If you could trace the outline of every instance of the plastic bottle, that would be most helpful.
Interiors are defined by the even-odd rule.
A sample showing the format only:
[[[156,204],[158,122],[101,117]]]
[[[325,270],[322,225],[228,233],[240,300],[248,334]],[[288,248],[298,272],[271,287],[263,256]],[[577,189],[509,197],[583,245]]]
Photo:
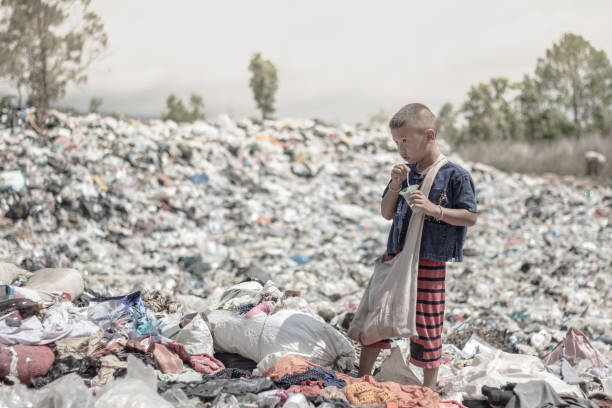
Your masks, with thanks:
[[[10,313],[18,310],[22,318],[27,318],[39,312],[41,308],[40,304],[29,299],[23,298],[18,298],[16,299],[11,299],[0,302],[0,316],[4,316]]]

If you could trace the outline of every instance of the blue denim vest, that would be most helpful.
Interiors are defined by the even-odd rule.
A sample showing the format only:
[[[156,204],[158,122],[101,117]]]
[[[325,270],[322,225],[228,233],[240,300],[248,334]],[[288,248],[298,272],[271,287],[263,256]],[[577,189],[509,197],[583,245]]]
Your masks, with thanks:
[[[474,183],[471,176],[466,170],[451,162],[449,162],[440,168],[433,183],[428,197],[430,201],[445,208],[460,208],[477,213],[477,208]],[[463,246],[465,242],[467,227],[453,226],[441,221],[437,221],[434,217],[426,216],[424,222],[420,252],[421,258],[446,262],[451,261],[461,262],[463,258]],[[387,244],[387,255],[393,255],[399,253],[403,248],[404,241],[412,211],[403,197],[399,196]],[[407,164],[411,169],[409,176],[410,184],[422,184],[425,176],[417,173],[415,164]],[[402,189],[407,186],[407,182],[403,181]],[[389,183],[382,196],[387,193]]]

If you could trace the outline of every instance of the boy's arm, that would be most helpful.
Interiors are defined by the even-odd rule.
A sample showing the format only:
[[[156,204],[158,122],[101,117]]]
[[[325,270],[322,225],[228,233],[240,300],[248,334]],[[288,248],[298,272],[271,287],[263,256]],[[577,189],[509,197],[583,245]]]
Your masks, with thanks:
[[[409,203],[412,209],[421,209],[425,214],[441,220],[451,225],[458,226],[464,226],[469,227],[475,225],[477,218],[477,213],[471,212],[465,209],[448,208],[444,208],[434,204],[419,190],[412,192],[409,198]]]
[[[458,226],[463,226],[470,227],[476,224],[477,218],[477,214],[469,211],[465,209],[459,209],[443,208],[443,217],[438,219],[451,225]],[[437,209],[437,214],[428,214],[437,218],[440,216],[440,211],[441,210]]]
[[[382,200],[381,205],[381,215],[387,220],[391,220],[395,214],[399,192],[394,191],[388,188]],[[392,188],[396,190],[400,190],[394,186]],[[393,185],[393,183],[390,184]]]
[[[400,190],[403,182],[407,177],[410,171],[410,168],[404,164],[399,164],[394,166],[391,172],[391,180],[385,191],[381,205],[381,214],[385,219],[390,220],[393,218],[397,207],[397,202]]]

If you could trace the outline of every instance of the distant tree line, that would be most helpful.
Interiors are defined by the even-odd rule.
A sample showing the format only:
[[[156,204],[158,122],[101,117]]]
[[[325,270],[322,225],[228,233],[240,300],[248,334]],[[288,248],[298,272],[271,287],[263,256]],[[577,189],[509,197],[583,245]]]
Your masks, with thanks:
[[[471,87],[463,104],[456,109],[448,102],[439,111],[439,134],[455,144],[500,140],[538,141],[580,136],[587,133],[597,133],[606,136],[612,133],[612,66],[605,51],[596,49],[580,35],[565,33],[537,62],[533,75],[526,74],[520,82],[511,82],[508,78],[496,77]],[[87,81],[86,71],[92,61],[99,57],[107,46],[107,37],[100,17],[89,8],[91,0],[0,0],[0,76],[14,86],[17,95],[6,95],[0,98],[0,107],[29,105],[36,108],[37,119],[43,120],[51,104],[64,96],[68,84],[81,84]],[[272,62],[255,53],[251,58],[248,68],[251,74],[249,84],[262,120],[272,117],[275,111],[275,96],[278,89],[278,72]],[[190,95],[189,108],[173,94],[166,99],[166,109],[161,118],[181,122],[190,122],[205,118],[203,97],[197,94]],[[98,112],[103,101],[99,98],[91,98],[89,112]],[[387,116],[383,110],[370,117],[370,123],[378,123]]]
[[[521,82],[512,83],[508,78],[498,77],[471,87],[466,100],[457,110],[449,102],[443,106],[438,115],[438,134],[456,144],[497,140],[518,140],[527,141],[550,140],[568,137],[579,137],[587,133],[598,133],[608,137],[612,132],[612,67],[605,51],[596,49],[580,35],[567,33],[547,51],[543,58],[539,58],[533,76],[525,74]]]

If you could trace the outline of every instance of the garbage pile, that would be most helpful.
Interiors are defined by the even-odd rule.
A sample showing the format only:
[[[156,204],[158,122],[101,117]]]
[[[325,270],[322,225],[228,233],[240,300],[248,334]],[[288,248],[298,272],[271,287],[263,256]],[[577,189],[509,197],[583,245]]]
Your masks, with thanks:
[[[337,127],[311,120],[235,121],[221,115],[216,121],[179,125],[169,121],[127,121],[95,115],[74,117],[55,112],[54,125],[45,129],[45,138],[30,128],[0,129],[0,262],[0,362],[0,377],[16,385],[1,388],[2,400],[43,405],[58,398],[79,406],[138,406],[155,403],[164,406],[274,406],[365,405],[449,406],[494,396],[516,402],[535,389],[579,400],[612,394],[612,300],[609,295],[612,278],[612,189],[576,179],[509,174],[478,163],[468,163],[447,151],[449,158],[469,170],[475,181],[480,214],[477,225],[469,229],[463,263],[448,264],[443,364],[437,394],[417,386],[419,369],[406,365],[406,340],[397,339],[391,352],[383,353],[375,376],[355,379],[358,350],[344,335],[373,267],[371,262],[384,251],[389,225],[379,214],[380,199],[391,168],[399,159],[387,130],[345,126]],[[529,384],[511,389],[501,389],[508,382]]]

